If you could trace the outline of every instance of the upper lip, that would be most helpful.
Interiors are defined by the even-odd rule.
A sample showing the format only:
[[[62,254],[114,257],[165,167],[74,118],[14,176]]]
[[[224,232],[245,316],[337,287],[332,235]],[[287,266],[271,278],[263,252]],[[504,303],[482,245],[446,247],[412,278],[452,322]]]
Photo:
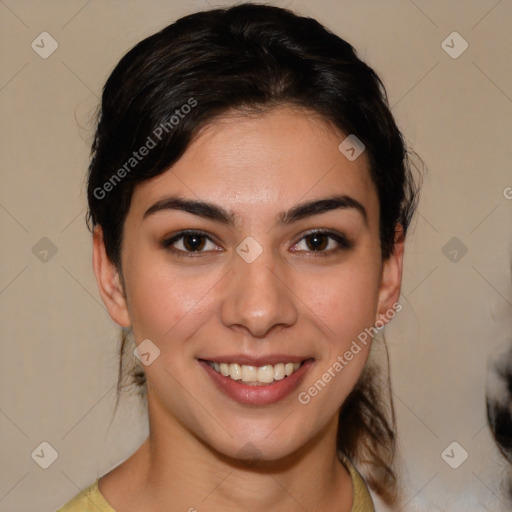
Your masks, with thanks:
[[[245,354],[230,354],[232,355],[214,356],[202,357],[197,359],[218,363],[227,363],[244,365],[260,367],[266,365],[274,365],[280,363],[300,363],[306,360],[314,358],[297,355],[275,354],[252,356]]]

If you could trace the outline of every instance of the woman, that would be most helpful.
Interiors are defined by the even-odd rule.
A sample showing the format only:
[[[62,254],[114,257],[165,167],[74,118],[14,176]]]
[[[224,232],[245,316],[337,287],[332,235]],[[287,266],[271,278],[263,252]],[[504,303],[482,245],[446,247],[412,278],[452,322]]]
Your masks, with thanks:
[[[374,334],[398,312],[404,240],[417,200],[417,186],[411,176],[407,150],[388,107],[385,90],[375,72],[359,59],[351,46],[315,21],[276,7],[244,4],[227,9],[216,9],[187,16],[139,43],[122,58],[105,85],[89,171],[88,198],[94,253],[93,267],[101,295],[112,319],[123,328],[120,383],[128,332],[134,337],[139,364],[132,375],[147,398],[150,435],[137,451],[59,510],[63,511],[258,510],[374,511],[368,486],[389,505],[396,500],[393,409],[377,383],[375,369],[367,365]]]

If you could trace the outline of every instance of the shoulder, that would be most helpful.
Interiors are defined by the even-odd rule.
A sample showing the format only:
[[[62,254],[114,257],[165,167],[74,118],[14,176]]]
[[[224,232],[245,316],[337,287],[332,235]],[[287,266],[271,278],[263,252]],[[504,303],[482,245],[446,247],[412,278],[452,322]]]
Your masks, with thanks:
[[[78,494],[55,512],[116,512],[108,503],[100,492],[98,487],[99,477],[94,483]]]
[[[352,463],[349,458],[340,452],[339,455],[342,462],[346,467],[351,475],[353,488],[353,503],[351,512],[375,512],[374,505],[368,488],[364,479]]]

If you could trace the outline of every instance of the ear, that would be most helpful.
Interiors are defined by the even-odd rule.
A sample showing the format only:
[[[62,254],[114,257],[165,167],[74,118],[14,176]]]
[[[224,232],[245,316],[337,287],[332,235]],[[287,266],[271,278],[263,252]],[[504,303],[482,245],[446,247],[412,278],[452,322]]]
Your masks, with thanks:
[[[130,322],[125,294],[121,285],[119,272],[113,263],[111,262],[106,253],[102,230],[100,226],[95,226],[93,233],[93,267],[100,294],[109,314],[113,321],[122,327],[130,327]]]
[[[388,312],[397,308],[392,306],[398,302],[401,288],[402,278],[404,243],[404,236],[402,224],[397,224],[395,231],[394,247],[391,255],[382,263],[381,280],[378,297],[378,304],[375,321],[379,321],[386,323],[396,315],[390,316]]]

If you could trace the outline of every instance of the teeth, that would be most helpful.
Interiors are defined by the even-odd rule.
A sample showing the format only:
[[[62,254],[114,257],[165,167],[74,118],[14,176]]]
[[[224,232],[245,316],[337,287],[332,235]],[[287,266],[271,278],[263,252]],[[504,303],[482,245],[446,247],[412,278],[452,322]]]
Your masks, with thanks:
[[[242,381],[247,382],[257,381],[258,374],[258,370],[257,367],[251,366],[242,365],[241,367],[242,377]]]
[[[292,374],[300,368],[301,363],[279,363],[275,365],[266,365],[258,367],[247,365],[241,365],[234,363],[218,363],[208,362],[209,365],[224,376],[232,378],[234,380],[240,380],[245,383],[255,385],[268,384],[282,379]]]
[[[229,372],[228,376],[229,376],[234,380],[241,380],[242,378],[242,373],[240,365],[236,364],[230,364],[229,367]]]
[[[282,380],[285,376],[285,366],[283,363],[279,363],[274,366],[274,379],[277,380]]]
[[[259,382],[265,383],[269,383],[273,382],[274,378],[274,369],[272,365],[268,365],[260,367],[257,370],[257,379],[255,379]]]

